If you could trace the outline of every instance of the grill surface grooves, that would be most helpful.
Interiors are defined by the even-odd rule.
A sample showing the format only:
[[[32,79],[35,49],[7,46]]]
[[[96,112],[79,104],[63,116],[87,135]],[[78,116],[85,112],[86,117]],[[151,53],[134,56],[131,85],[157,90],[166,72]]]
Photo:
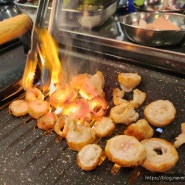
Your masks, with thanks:
[[[22,118],[15,118],[8,113],[8,106],[0,110],[0,145],[1,149],[0,158],[0,184],[13,185],[77,185],[87,184],[92,185],[107,185],[111,184],[120,185],[126,185],[130,182],[134,181],[134,185],[148,185],[153,183],[143,181],[143,174],[154,174],[142,168],[121,168],[116,175],[112,175],[111,171],[113,164],[106,159],[101,165],[91,172],[84,172],[76,165],[76,153],[68,148],[65,140],[57,141],[57,137],[55,133],[44,134],[44,131],[36,128],[36,121],[26,116]],[[102,71],[105,77],[105,87],[106,97],[109,103],[111,103],[112,93],[113,88],[117,86],[117,74],[120,72],[138,72],[142,77],[142,81],[138,88],[147,93],[147,100],[139,111],[141,119],[143,116],[143,109],[145,105],[154,100],[161,99],[167,99],[173,102],[177,110],[177,115],[173,123],[163,129],[163,131],[159,136],[173,142],[175,137],[180,133],[180,124],[185,121],[185,111],[184,107],[185,97],[185,79],[180,77],[143,67],[133,65],[124,59],[118,58],[120,59],[113,58],[112,60],[93,55],[88,57],[84,54],[71,57],[71,65],[76,67],[78,66],[79,71],[83,73],[85,72],[94,74],[98,70]],[[174,168],[167,173],[169,174],[184,174],[185,158],[184,152],[185,146],[184,144],[178,151],[180,159]],[[97,142],[103,147],[108,137]],[[133,176],[138,173],[142,174],[135,180]],[[162,181],[158,183],[162,185],[167,183]],[[120,134],[122,130],[115,132]]]
[[[11,143],[10,144],[9,146],[10,148],[17,144],[30,134],[32,133],[33,129],[33,127],[29,128],[28,130],[22,134],[15,140]]]

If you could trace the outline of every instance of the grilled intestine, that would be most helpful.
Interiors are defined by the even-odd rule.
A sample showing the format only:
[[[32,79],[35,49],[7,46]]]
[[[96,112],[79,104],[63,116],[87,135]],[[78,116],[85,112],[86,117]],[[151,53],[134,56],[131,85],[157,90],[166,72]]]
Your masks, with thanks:
[[[105,151],[106,154],[109,160],[121,166],[122,167],[132,167],[137,166],[141,164],[145,158],[146,154],[146,151],[144,145],[141,144],[136,138],[132,136],[122,135],[118,135],[111,138],[106,142]]]
[[[169,125],[175,118],[176,114],[176,110],[173,104],[168,100],[156,100],[147,105],[144,110],[144,114],[147,121],[152,125],[158,127],[163,127]]]
[[[113,88],[112,97],[112,104],[109,105],[104,92],[105,79],[103,74],[100,70],[93,74],[86,73],[75,75],[68,84],[62,83],[56,84],[56,90],[43,99],[42,91],[35,87],[33,87],[26,91],[25,99],[13,101],[9,106],[9,112],[13,115],[19,117],[28,114],[36,120],[37,127],[45,131],[54,132],[60,139],[65,139],[70,149],[71,149],[77,152],[77,165],[83,170],[90,171],[97,167],[100,163],[106,157],[112,162],[121,167],[131,167],[141,165],[145,168],[152,171],[160,171],[160,169],[156,169],[154,170],[146,165],[146,158],[152,157],[146,152],[149,150],[148,145],[144,141],[153,137],[154,133],[155,125],[151,125],[151,120],[147,121],[148,117],[148,112],[146,115],[146,119],[144,114],[140,115],[139,108],[143,109],[148,106],[143,104],[149,104],[153,102],[146,102],[147,94],[139,89],[139,86],[142,79],[140,75],[136,73],[118,73],[117,79],[118,83],[117,87]],[[162,171],[167,171],[174,167],[178,158],[178,153],[172,144],[172,154],[173,163],[169,162],[168,168],[163,168]],[[106,144],[104,149],[97,143],[103,138],[107,139]],[[180,136],[176,138],[175,146],[179,147],[184,141],[179,144]],[[169,149],[169,141],[164,141],[162,147]],[[118,125],[121,125],[126,128],[120,134]],[[153,151],[158,159],[158,153],[153,149]],[[131,99],[128,99],[128,94],[132,94]],[[94,152],[89,157],[89,151]],[[170,124],[175,117],[167,123]],[[167,103],[166,108],[170,108]],[[93,163],[88,162],[92,159]],[[168,101],[171,106],[173,104]],[[105,150],[105,154],[101,151]],[[174,158],[173,154],[177,155]],[[127,156],[131,157],[128,160]]]
[[[16,100],[12,102],[9,106],[9,113],[10,113],[15,116],[18,117],[23,116],[27,114],[28,114],[28,102],[24,100]]]
[[[95,144],[89,144],[85,146],[78,152],[77,157],[77,163],[79,167],[83,170],[88,171],[90,171],[96,168],[100,162],[103,151],[101,147],[99,145]]]
[[[126,130],[124,130],[124,134],[127,135],[133,136],[135,137],[140,141],[144,140],[142,139],[147,139],[151,138],[154,134],[154,130],[153,129],[145,119],[141,119],[137,121],[138,122],[132,123],[132,124],[128,126]]]
[[[175,148],[179,148],[181,145],[185,143],[185,122],[183,123],[181,123],[181,132],[175,139],[175,140],[174,144]]]
[[[146,139],[140,142],[145,146],[146,150],[146,157],[144,161],[141,165],[145,168],[153,172],[165,172],[173,168],[177,162],[179,157],[178,154],[178,153],[174,146],[169,142],[161,138],[149,138],[151,139]]]

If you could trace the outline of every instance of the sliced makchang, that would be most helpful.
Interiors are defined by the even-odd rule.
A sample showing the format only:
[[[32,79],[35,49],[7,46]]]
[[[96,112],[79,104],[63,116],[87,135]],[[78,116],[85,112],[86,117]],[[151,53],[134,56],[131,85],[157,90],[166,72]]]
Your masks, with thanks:
[[[87,82],[90,78],[92,75],[91,75],[87,73],[82,73],[84,74],[79,74],[74,76],[71,80],[70,85],[71,87],[79,90],[82,88],[83,84]]]
[[[44,100],[44,95],[41,91],[41,90],[35,87],[33,87],[28,89],[27,88],[25,96],[25,100],[30,102],[34,100]]]
[[[54,130],[58,136],[59,135],[60,137],[64,137],[63,129],[65,124],[65,121],[64,116],[59,117],[56,121],[56,122],[54,126]]]
[[[40,100],[34,100],[30,102],[28,106],[28,111],[31,117],[35,118],[36,119],[37,119],[48,112],[49,112],[50,108],[50,106],[49,102]]]
[[[122,90],[118,88],[114,88],[113,91],[113,101],[114,105],[118,105],[127,101],[128,100],[123,99],[125,93],[124,90]]]
[[[181,132],[175,139],[175,140],[174,144],[175,148],[179,148],[181,145],[185,143],[185,122],[181,124]]]
[[[97,71],[96,74],[93,75],[86,81],[85,82],[82,86],[79,92],[79,93],[82,97],[87,99],[91,99],[97,96],[102,96],[103,98],[105,94],[103,90],[105,81],[104,82],[104,77],[102,73],[103,72]]]
[[[105,137],[111,134],[112,134],[113,130],[114,132],[115,126],[115,125],[110,117],[102,117],[102,118],[96,121],[93,128],[95,132],[98,137]]]
[[[90,110],[90,114],[91,118],[97,120],[99,118],[103,117],[106,113],[108,106],[108,104],[105,98],[101,96],[97,96],[93,98],[88,102]]]
[[[75,119],[87,119],[89,117],[90,109],[89,105],[87,101],[88,100],[86,100],[82,98],[78,98],[73,101],[71,101],[65,104],[62,110],[62,114]]]
[[[127,102],[125,102],[113,107],[110,111],[110,117],[113,121],[115,123],[120,123],[128,125],[129,124],[136,121],[138,119],[139,115],[134,109],[133,105],[131,103]]]
[[[99,163],[101,159],[102,154],[102,150],[100,146],[96,144],[89,144],[87,145],[82,148],[81,149],[78,153],[77,156],[77,163],[79,167],[83,170],[89,171],[95,169]]]
[[[57,134],[59,134],[59,136],[66,138],[67,135],[70,130],[74,128],[74,124],[77,124],[77,120],[73,118],[67,116],[64,116],[60,117],[57,121],[55,125],[55,128],[54,129]],[[60,130],[60,132],[56,132],[56,130]]]
[[[38,128],[45,130],[49,130],[54,129],[55,124],[56,120],[56,115],[52,112],[48,112],[42,116],[38,119],[37,120],[37,124]]]
[[[146,93],[141,91],[142,90],[136,89],[134,89],[133,92],[133,100],[130,101],[130,103],[135,107],[133,108],[137,108],[142,105],[146,98]]]
[[[153,172],[165,172],[173,168],[178,160],[178,154],[174,146],[169,142],[163,139],[159,138],[149,138],[151,139],[146,139],[142,141],[141,142],[146,149],[146,157],[143,163],[142,164],[143,167]]]
[[[147,121],[152,125],[158,127],[162,127],[166,126],[172,122],[175,118],[176,112],[176,110],[173,104],[168,100],[156,100],[147,105],[144,110],[144,115]]]
[[[126,130],[124,132],[125,135],[130,135],[135,137],[140,141],[144,139],[147,139],[152,137],[154,133],[153,129],[148,123],[145,119],[141,119],[139,120],[135,123],[132,124],[128,126]]]
[[[94,142],[96,138],[96,137],[95,133],[92,128],[84,126],[80,124],[78,124],[73,121],[72,120],[69,124],[67,133],[66,134],[66,140],[68,144],[69,147],[73,150],[78,151],[83,147],[88,144],[90,144]]]
[[[23,116],[27,114],[28,114],[28,102],[27,102],[24,100],[16,100],[12,102],[9,106],[9,112],[13,115],[17,117]]]
[[[122,135],[117,135],[108,140],[105,147],[105,153],[109,160],[121,166],[122,167],[133,167],[141,164],[145,158],[146,154],[145,148],[136,138],[132,136]]]
[[[137,86],[138,86],[141,80],[141,76],[137,73],[119,73],[118,76],[118,82],[119,82],[122,89],[126,92],[130,92]]]
[[[75,100],[76,96],[77,98],[77,94],[76,89],[75,91],[72,87],[71,89],[68,85],[66,85],[62,87],[58,87],[51,95],[50,94],[49,101],[51,105],[52,106],[56,108],[64,106],[65,103]]]

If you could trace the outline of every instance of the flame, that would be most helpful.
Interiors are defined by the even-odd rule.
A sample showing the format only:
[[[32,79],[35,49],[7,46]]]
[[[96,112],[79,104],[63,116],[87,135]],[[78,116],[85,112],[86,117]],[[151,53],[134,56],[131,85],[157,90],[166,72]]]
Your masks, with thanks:
[[[23,76],[22,81],[22,85],[25,90],[31,88],[31,87],[33,83],[36,69],[37,64],[38,60],[37,62],[37,56],[35,52],[29,51],[28,55],[27,56],[27,61],[25,67]]]
[[[108,107],[107,101],[106,101],[104,97],[98,96],[97,96],[93,98],[89,101],[90,113],[91,113],[91,117],[96,118],[94,119],[100,118],[104,116]]]
[[[84,99],[75,99],[75,100],[66,104],[65,105],[63,109],[63,114],[68,116],[73,117],[80,120],[81,118],[82,120],[88,117],[90,111],[88,102]]]
[[[71,117],[73,117],[82,122],[85,121],[90,121],[94,119],[98,119],[104,115],[107,109],[107,103],[104,97],[103,87],[104,85],[104,78],[102,73],[98,71],[95,75],[91,75],[86,73],[82,75],[77,75],[75,79],[74,77],[68,85],[64,80],[64,73],[61,62],[58,55],[59,49],[55,41],[46,29],[35,28],[35,32],[38,37],[39,42],[37,44],[37,49],[40,59],[39,66],[41,70],[41,75],[45,68],[49,69],[50,76],[47,84],[42,84],[42,90],[47,90],[49,96],[49,100],[50,104],[54,110],[54,114],[57,115],[62,114]],[[33,78],[34,74],[31,72],[34,70],[29,70],[31,66],[27,66],[28,68],[24,69],[29,71],[27,80]]]
[[[56,116],[57,115],[60,114],[62,111],[62,107],[58,107],[54,112]]]
[[[43,29],[35,27],[34,32],[34,36],[36,41],[36,45],[37,51],[33,50],[30,50],[27,56],[27,60],[22,80],[22,85],[25,90],[29,88],[33,85],[34,78],[35,76],[36,66],[39,65],[41,72],[44,76],[42,76],[44,80],[44,82],[42,86],[43,91],[48,90],[48,85],[53,92],[53,85],[58,83],[62,81],[63,74],[62,65],[58,55],[59,55],[59,48],[51,34],[49,33],[47,29]],[[49,71],[50,74],[48,76],[48,72],[44,73],[46,68],[47,70],[45,71]],[[40,63],[38,63],[38,54],[40,58]]]
[[[57,86],[55,90],[50,96],[50,103],[53,107],[57,108],[62,106],[66,103],[70,101],[74,101],[72,100],[76,99],[77,95],[77,93],[72,87],[71,89],[68,85],[65,85],[61,86]]]
[[[46,68],[49,70],[51,78],[50,85],[50,90],[54,91],[53,88],[55,84],[57,84],[62,81],[63,74],[62,65],[58,55],[59,51],[58,45],[56,43],[54,39],[47,29],[41,29],[35,28],[35,30],[40,42],[38,47],[37,45],[39,55],[41,60],[41,64],[42,64],[41,70],[45,70],[43,69]],[[43,89],[44,89],[46,84],[43,84]]]
[[[54,83],[51,83],[49,89],[49,96],[50,94],[51,96],[52,92],[53,94],[56,89],[56,87]]]

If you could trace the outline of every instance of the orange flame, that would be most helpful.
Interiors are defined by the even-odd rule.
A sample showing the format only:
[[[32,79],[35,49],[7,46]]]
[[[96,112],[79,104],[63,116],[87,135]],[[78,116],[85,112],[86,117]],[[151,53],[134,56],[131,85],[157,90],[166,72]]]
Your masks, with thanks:
[[[51,77],[50,89],[53,91],[54,84],[56,84],[62,81],[63,73],[62,69],[62,65],[58,55],[59,49],[55,41],[49,32],[45,29],[36,29],[36,32],[40,42],[40,49],[38,49],[40,57],[41,57],[42,71],[45,67],[48,69],[49,69]],[[43,85],[43,90],[45,87],[43,83]]]
[[[97,119],[105,115],[107,108],[107,103],[104,97],[103,87],[104,85],[104,79],[102,73],[98,72],[94,75],[86,74],[78,75],[74,78],[73,78],[69,84],[63,83],[64,73],[61,62],[58,55],[59,49],[55,41],[46,29],[39,29],[35,28],[35,31],[38,37],[39,42],[37,45],[37,50],[40,57],[40,63],[41,74],[46,67],[50,73],[50,79],[49,84],[42,84],[42,90],[49,92],[49,101],[51,106],[55,109],[54,114],[57,115],[62,114],[70,117],[74,117],[81,122],[86,121],[91,121],[89,120]],[[28,70],[30,73],[26,76],[32,76],[28,78],[34,77],[30,70]],[[31,69],[32,66],[26,66]]]

